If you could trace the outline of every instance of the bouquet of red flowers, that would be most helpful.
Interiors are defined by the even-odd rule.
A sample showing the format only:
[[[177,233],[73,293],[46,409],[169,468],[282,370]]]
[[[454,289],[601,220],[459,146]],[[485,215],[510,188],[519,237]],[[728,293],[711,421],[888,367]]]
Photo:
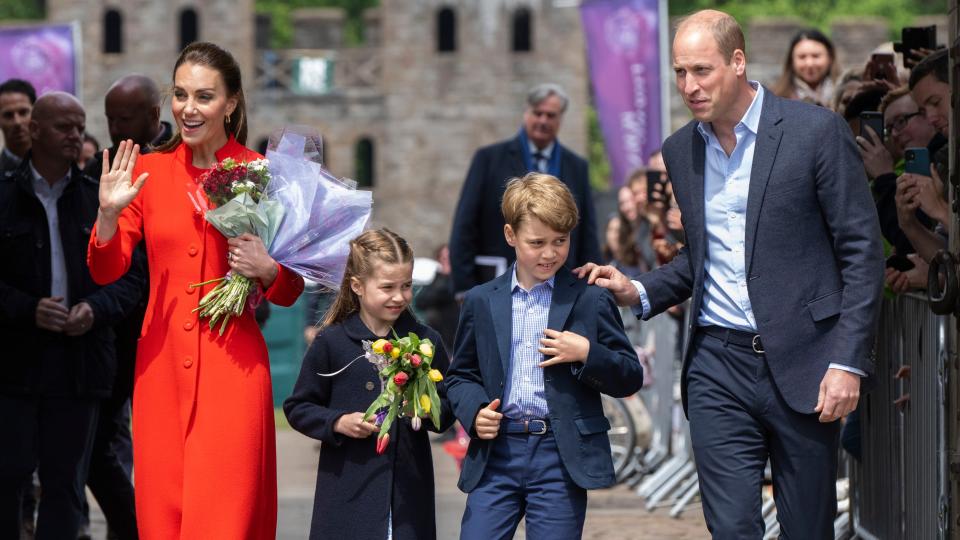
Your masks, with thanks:
[[[243,163],[227,158],[202,175],[198,181],[208,200],[217,206],[212,209],[206,208],[204,197],[199,194],[187,193],[198,209],[205,209],[204,218],[228,238],[239,236],[244,233],[257,234],[268,247],[284,214],[283,206],[265,197],[265,190],[271,178],[267,160],[263,159]],[[199,311],[201,317],[208,317],[211,330],[222,319],[219,332],[222,336],[230,318],[241,315],[256,284],[249,278],[229,271],[226,276],[190,285],[194,288],[213,283],[218,284],[203,297],[194,312]]]
[[[374,423],[380,427],[376,449],[379,455],[385,451],[389,443],[389,428],[401,413],[409,416],[414,430],[420,430],[422,417],[429,417],[436,428],[440,428],[440,402],[435,383],[442,381],[443,375],[431,366],[434,354],[434,346],[430,339],[421,339],[412,331],[407,337],[389,340],[381,339],[374,342],[364,341],[363,345],[366,358],[377,367],[381,382],[381,393],[368,408],[363,420],[375,419]]]

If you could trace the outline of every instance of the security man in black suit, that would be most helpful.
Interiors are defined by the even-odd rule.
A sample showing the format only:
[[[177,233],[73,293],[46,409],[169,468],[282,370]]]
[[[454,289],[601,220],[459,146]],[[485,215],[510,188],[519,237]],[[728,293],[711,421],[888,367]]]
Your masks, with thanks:
[[[25,479],[37,468],[42,490],[36,533],[36,539],[76,539],[85,482],[101,398],[109,397],[116,367],[113,326],[138,303],[144,276],[131,273],[107,287],[95,285],[86,266],[87,243],[99,208],[98,182],[82,173],[75,163],[81,149],[86,115],[77,98],[63,92],[51,92],[36,100],[30,125],[31,149],[20,165],[0,186],[0,250],[5,262],[0,267],[0,339],[4,343],[3,368],[0,372],[0,414],[4,444],[0,445],[0,538],[17,538],[21,532],[20,500]]]
[[[504,240],[504,221],[500,208],[507,181],[534,171],[548,173],[558,178],[568,186],[576,200],[581,222],[571,233],[568,265],[572,268],[600,259],[597,229],[586,160],[560,144],[557,135],[569,99],[563,88],[555,84],[540,84],[529,91],[521,129],[515,137],[480,149],[474,154],[457,206],[449,244],[453,287],[458,298],[473,286],[486,282],[503,272],[515,260],[515,251]]]

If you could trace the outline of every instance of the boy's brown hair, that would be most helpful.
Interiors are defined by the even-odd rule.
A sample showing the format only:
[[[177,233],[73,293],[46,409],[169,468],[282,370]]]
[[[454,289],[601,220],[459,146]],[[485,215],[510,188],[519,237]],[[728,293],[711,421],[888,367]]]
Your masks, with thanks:
[[[506,222],[515,232],[521,224],[531,218],[535,218],[557,232],[568,233],[579,223],[579,213],[576,203],[568,187],[554,176],[536,172],[532,172],[520,178],[513,178],[507,184],[500,209]]]

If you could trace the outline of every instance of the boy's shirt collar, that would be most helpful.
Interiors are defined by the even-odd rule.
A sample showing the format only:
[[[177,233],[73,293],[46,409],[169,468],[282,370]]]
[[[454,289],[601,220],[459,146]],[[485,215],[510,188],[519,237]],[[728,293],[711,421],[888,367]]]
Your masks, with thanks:
[[[552,290],[554,286],[556,275],[556,273],[545,281],[536,283],[530,290],[524,289],[519,283],[516,271],[516,263],[514,263],[512,267],[511,276],[511,284],[510,291],[514,293],[518,287],[526,292],[530,292],[540,286],[545,285],[549,287]]]

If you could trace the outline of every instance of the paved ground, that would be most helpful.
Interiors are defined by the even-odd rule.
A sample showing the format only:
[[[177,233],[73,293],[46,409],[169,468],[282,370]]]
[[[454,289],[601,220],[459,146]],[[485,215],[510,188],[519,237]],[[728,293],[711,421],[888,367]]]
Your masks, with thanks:
[[[641,500],[624,486],[608,490],[591,491],[584,538],[591,540],[663,540],[667,539],[686,540],[702,539],[708,537],[699,507],[693,507],[679,519],[670,518],[664,511],[649,513],[642,508]],[[280,428],[277,433],[279,481],[279,499],[278,540],[303,540],[308,536],[316,474],[317,443],[289,429]],[[453,460],[443,452],[439,445],[434,445],[434,456],[437,492],[438,536],[440,540],[457,539],[459,532],[459,524],[466,497],[456,488],[457,470]],[[98,509],[94,508],[92,533],[95,540],[105,539],[103,518]],[[524,539],[522,527],[515,538]]]

